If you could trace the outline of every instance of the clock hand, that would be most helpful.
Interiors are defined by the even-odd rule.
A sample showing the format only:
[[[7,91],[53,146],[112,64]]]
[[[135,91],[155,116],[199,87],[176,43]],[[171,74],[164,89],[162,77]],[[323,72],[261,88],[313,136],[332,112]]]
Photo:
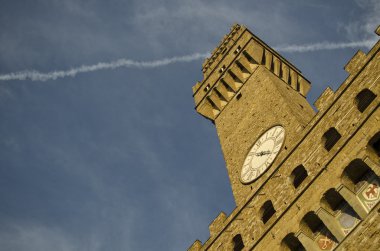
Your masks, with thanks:
[[[266,155],[271,153],[269,150],[267,151],[262,151],[258,153],[256,153],[256,156],[261,156]]]

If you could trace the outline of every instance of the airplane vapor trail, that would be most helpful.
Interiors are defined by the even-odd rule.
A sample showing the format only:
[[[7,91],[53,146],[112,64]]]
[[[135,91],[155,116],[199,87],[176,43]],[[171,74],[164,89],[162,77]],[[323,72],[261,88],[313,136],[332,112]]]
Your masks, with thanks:
[[[190,62],[208,57],[210,53],[196,53],[190,55],[167,58],[151,61],[138,61],[127,59],[121,59],[109,62],[102,62],[92,65],[84,65],[66,70],[57,70],[45,73],[34,70],[28,70],[0,75],[0,81],[15,80],[21,80],[44,81],[67,77],[74,77],[79,73],[93,72],[99,70],[121,68],[119,67],[136,68],[155,68],[164,66],[175,63],[184,62]],[[273,48],[280,52],[299,53],[323,50],[331,50],[360,47],[371,48],[376,42],[376,40],[364,40],[360,41],[342,43],[324,42],[310,44],[296,45],[286,45],[275,47]]]
[[[344,43],[340,43],[326,42],[328,41],[318,43],[299,45],[286,45],[275,47],[274,49],[280,52],[307,52],[323,50],[333,50],[338,49],[353,48],[360,47],[371,48],[376,42],[376,40],[363,40],[362,41],[348,42]]]
[[[184,62],[190,62],[196,60],[205,58],[209,56],[209,53],[195,53],[195,54],[183,56],[168,58],[161,59],[152,61],[136,61],[128,59],[120,59],[115,61],[107,62],[100,62],[96,64],[92,65],[84,65],[74,68],[68,70],[54,71],[44,73],[34,70],[28,70],[24,71],[16,72],[0,75],[0,81],[13,80],[24,80],[28,79],[34,81],[41,81],[54,80],[59,78],[70,77],[75,77],[79,73],[91,72],[100,70],[109,69],[113,69],[122,67],[135,68],[155,68],[175,63]]]

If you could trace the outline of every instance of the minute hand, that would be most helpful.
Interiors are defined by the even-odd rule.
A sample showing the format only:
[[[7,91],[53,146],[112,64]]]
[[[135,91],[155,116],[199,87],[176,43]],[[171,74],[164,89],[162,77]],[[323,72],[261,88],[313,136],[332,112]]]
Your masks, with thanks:
[[[256,156],[261,156],[266,155],[271,153],[269,150],[267,151],[262,151],[258,153],[256,153]]]

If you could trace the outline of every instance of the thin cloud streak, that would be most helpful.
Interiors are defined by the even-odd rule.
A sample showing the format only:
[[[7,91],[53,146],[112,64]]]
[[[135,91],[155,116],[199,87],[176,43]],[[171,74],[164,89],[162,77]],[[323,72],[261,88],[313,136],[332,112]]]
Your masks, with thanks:
[[[168,58],[158,60],[150,61],[136,61],[128,59],[120,59],[115,61],[107,62],[102,62],[92,65],[83,65],[79,67],[64,71],[53,71],[45,73],[40,72],[35,70],[28,70],[24,71],[5,74],[0,76],[0,81],[15,80],[25,80],[40,81],[55,80],[59,78],[70,77],[75,77],[79,73],[93,72],[95,71],[109,69],[114,69],[122,67],[133,68],[155,68],[164,66],[175,63],[185,62],[189,62],[205,58],[209,56],[209,53],[196,53],[190,55]]]
[[[114,69],[122,67],[133,68],[155,68],[164,66],[175,63],[190,62],[208,57],[210,53],[197,53],[189,55],[162,59],[151,61],[136,61],[128,59],[121,59],[109,62],[101,62],[94,65],[83,65],[79,67],[64,71],[53,71],[44,73],[34,70],[29,70],[18,72],[16,72],[0,75],[0,81],[19,80],[45,81],[50,80],[55,80],[59,78],[70,77],[74,77],[79,73],[93,72],[95,71],[109,69]],[[275,47],[273,48],[280,52],[299,52],[299,53],[323,50],[331,50],[361,47],[371,48],[376,42],[376,40],[364,40],[360,41],[343,43],[322,42],[318,43],[301,45],[286,45]]]
[[[286,45],[275,47],[274,49],[280,52],[308,52],[324,50],[331,50],[340,49],[351,48],[362,47],[371,48],[376,42],[376,40],[362,40],[364,41],[359,41],[343,43],[322,42],[318,43],[301,45]]]

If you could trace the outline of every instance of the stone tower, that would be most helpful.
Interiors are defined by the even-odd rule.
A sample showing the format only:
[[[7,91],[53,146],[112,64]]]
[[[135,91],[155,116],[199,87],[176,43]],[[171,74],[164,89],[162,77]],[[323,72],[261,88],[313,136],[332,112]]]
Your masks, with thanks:
[[[203,65],[203,80],[192,87],[197,112],[214,123],[216,127],[237,208],[228,216],[222,212],[210,225],[210,237],[203,245],[196,240],[189,250],[353,250],[380,250],[380,221],[378,216],[380,195],[380,114],[379,107],[380,47],[379,41],[367,54],[359,51],[344,68],[350,75],[335,93],[330,88],[326,89],[315,103],[318,113],[314,111],[306,99],[311,84],[298,69],[243,26],[234,25]]]

